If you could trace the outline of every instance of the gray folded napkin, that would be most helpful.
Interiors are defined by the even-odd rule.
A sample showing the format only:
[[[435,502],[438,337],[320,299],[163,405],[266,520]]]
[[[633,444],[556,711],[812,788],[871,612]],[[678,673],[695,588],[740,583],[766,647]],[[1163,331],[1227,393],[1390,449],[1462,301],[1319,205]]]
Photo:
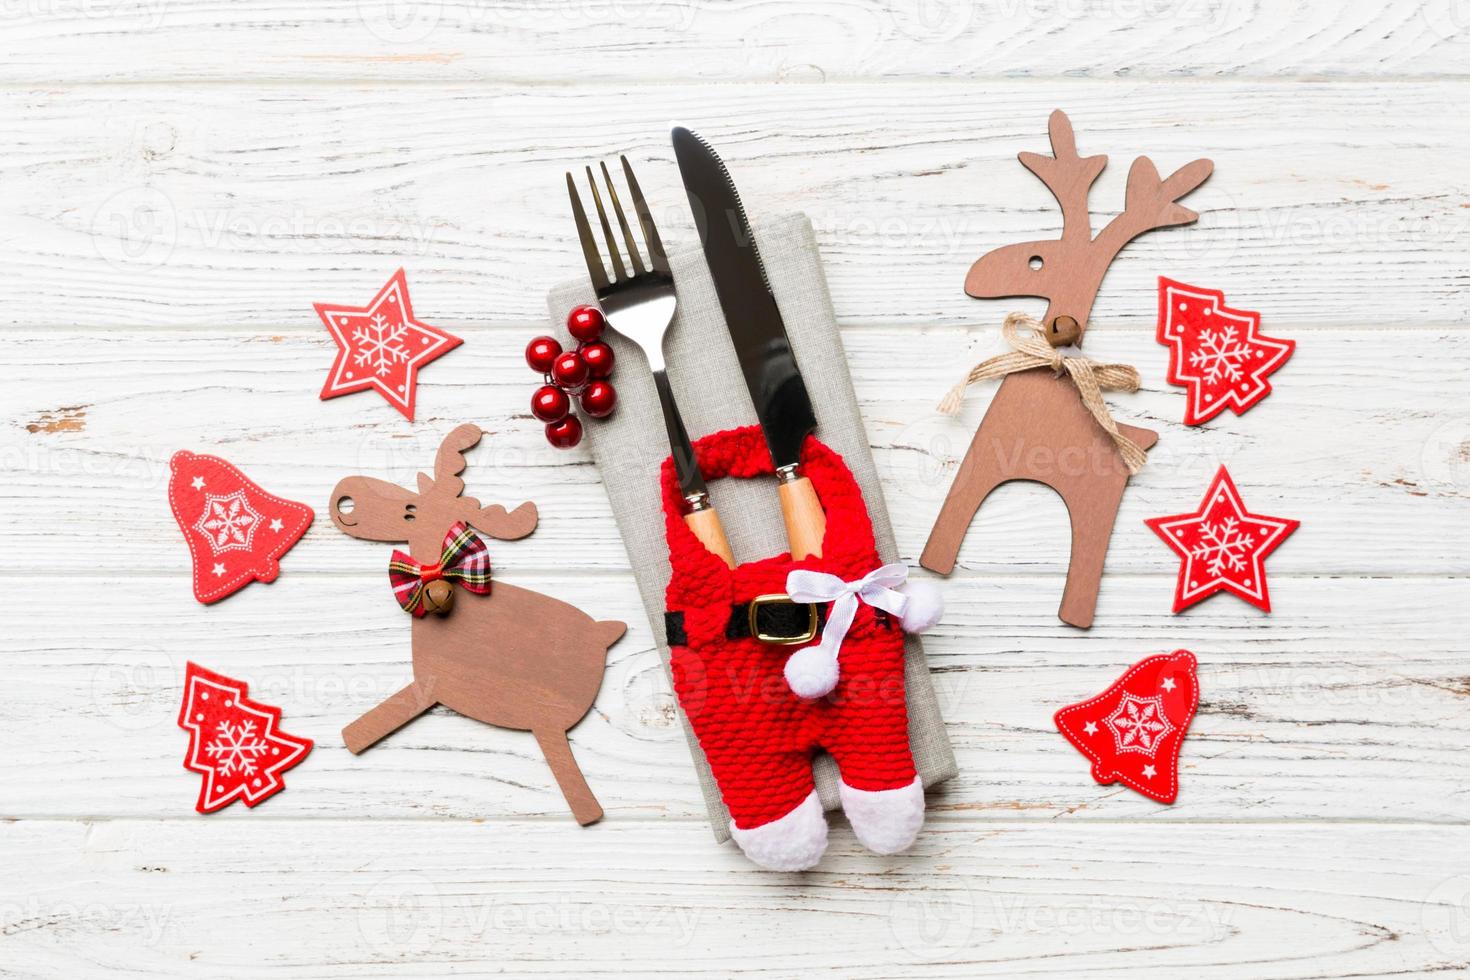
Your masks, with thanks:
[[[817,416],[816,436],[843,457],[862,489],[883,563],[897,560],[894,536],[852,386],[811,224],[805,214],[792,214],[758,226],[754,234]],[[617,411],[606,420],[588,420],[586,438],[605,485],[666,669],[670,656],[663,630],[665,590],[670,577],[658,480],[660,467],[669,450],[656,390],[642,352],[611,329],[606,336],[616,353]],[[695,247],[669,256],[678,296],[678,310],[664,347],[676,401],[692,438],[757,421],[702,252]],[[738,563],[768,557],[789,550],[773,481],[725,480],[714,482],[709,489]],[[943,724],[920,640],[910,635],[906,644],[906,682],[911,746],[917,770],[926,787],[953,777],[957,771],[951,744]],[[680,711],[717,841],[729,839],[729,817],[699,745]],[[563,337],[566,316],[575,305],[596,302],[590,282],[582,279],[555,286],[547,297],[551,319]],[[826,810],[838,807],[836,765],[823,753],[815,762],[817,790]]]

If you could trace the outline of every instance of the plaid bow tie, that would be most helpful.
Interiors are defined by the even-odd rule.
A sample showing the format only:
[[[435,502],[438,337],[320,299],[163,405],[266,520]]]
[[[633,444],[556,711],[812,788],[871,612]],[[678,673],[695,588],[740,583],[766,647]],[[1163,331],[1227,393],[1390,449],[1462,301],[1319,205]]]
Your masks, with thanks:
[[[418,618],[426,615],[423,599],[427,584],[440,579],[458,582],[465,589],[481,596],[491,592],[491,565],[486,544],[464,521],[453,524],[444,538],[440,563],[424,566],[407,554],[395,550],[389,563],[389,576],[395,597],[404,610]]]

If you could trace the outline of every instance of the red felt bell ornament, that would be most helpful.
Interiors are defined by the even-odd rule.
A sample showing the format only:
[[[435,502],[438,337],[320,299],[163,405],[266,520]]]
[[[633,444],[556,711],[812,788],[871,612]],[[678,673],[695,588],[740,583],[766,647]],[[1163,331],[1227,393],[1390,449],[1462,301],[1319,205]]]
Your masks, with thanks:
[[[1199,691],[1196,657],[1185,649],[1168,654],[1152,656],[1137,663],[1105,691],[1091,699],[1061,708],[1053,717],[1058,730],[1080,752],[1092,761],[1092,778],[1100,784],[1122,783],[1140,794],[1170,805],[1177,797],[1179,750],[1198,707]]]
[[[180,451],[171,458],[168,498],[175,519],[186,540],[191,557],[194,594],[200,603],[214,603],[254,581],[273,582],[279,573],[279,559],[299,540],[313,521],[313,511],[305,505],[270,494],[221,457]]]

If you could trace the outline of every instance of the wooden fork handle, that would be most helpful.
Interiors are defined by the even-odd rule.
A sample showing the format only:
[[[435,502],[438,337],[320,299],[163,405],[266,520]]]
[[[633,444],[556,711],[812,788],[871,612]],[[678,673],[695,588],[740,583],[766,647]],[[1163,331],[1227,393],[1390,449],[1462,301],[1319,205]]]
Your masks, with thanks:
[[[779,484],[780,502],[792,557],[798,560],[808,557],[821,557],[826,527],[826,518],[810,480],[802,475]]]
[[[716,511],[712,506],[707,506],[702,509],[690,511],[684,518],[686,525],[705,548],[718,557],[732,570],[735,566],[733,554]]]

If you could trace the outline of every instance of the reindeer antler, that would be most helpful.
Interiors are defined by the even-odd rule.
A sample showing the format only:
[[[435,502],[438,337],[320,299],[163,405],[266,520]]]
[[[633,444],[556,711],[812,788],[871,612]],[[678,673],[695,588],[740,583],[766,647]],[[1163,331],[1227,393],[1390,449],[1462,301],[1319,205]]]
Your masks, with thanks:
[[[1090,188],[1106,165],[1108,156],[1101,155],[1083,158],[1077,153],[1073,128],[1067,115],[1058,108],[1049,117],[1049,132],[1053,155],[1049,157],[1033,152],[1020,152],[1019,161],[1046,185],[1059,204],[1063,217],[1062,241],[1091,241],[1091,226],[1088,202]]]
[[[1198,159],[1182,167],[1168,178],[1161,180],[1155,166],[1147,156],[1140,156],[1134,162],[1129,174],[1125,202],[1125,210],[1114,218],[1098,237],[1099,247],[1114,253],[1133,238],[1150,230],[1191,223],[1198,219],[1198,213],[1177,203],[1178,199],[1199,187],[1213,172],[1213,162],[1207,159]]]
[[[1087,326],[1098,288],[1111,262],[1126,243],[1148,230],[1196,221],[1199,215],[1175,202],[1204,182],[1214,168],[1209,160],[1196,160],[1162,181],[1148,157],[1137,157],[1130,171],[1124,210],[1093,239],[1088,206],[1088,193],[1107,162],[1107,156],[1079,156],[1069,116],[1059,109],[1051,114],[1048,127],[1054,156],[1022,152],[1018,160],[1049,188],[1062,210],[1063,229],[1059,238],[1007,244],[991,250],[974,263],[966,275],[964,288],[967,294],[979,298],[1030,296],[1049,300],[1043,320],[1050,347],[1078,344]]]
[[[465,423],[455,428],[445,437],[436,455],[432,486],[439,492],[456,498],[464,492],[464,481],[457,476],[467,467],[463,453],[477,444],[482,436],[482,429],[471,423]],[[427,492],[425,477],[420,473],[420,493]]]

